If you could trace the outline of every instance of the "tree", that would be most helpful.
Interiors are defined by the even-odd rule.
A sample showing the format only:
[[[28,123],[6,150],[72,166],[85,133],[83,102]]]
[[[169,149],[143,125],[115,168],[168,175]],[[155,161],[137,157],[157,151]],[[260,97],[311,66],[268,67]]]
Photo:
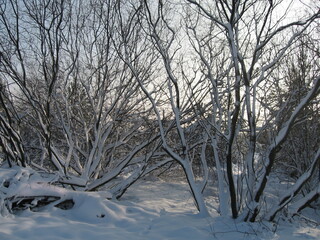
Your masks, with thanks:
[[[200,158],[204,173],[207,175],[208,171],[207,164],[204,153],[206,141],[192,143],[192,134],[188,133],[188,126],[195,117],[188,112],[188,101],[183,101],[185,96],[182,96],[182,90],[183,86],[175,62],[176,53],[180,43],[176,39],[178,30],[171,25],[169,20],[171,16],[168,14],[166,6],[161,1],[151,8],[151,3],[145,2],[133,7],[136,11],[127,19],[123,19],[120,25],[120,30],[122,42],[118,51],[121,57],[133,73],[137,82],[151,104],[154,116],[158,124],[157,128],[160,134],[162,150],[174,161],[180,165],[185,175],[197,208],[201,214],[207,216],[208,212],[204,200],[202,193],[208,179],[204,178],[200,184],[196,182],[192,158],[192,152],[197,146],[202,145],[203,150]],[[161,78],[156,77],[153,81],[154,85],[162,84],[161,89],[162,93],[161,100],[164,104],[165,109],[163,111],[166,117],[161,115],[162,106],[158,104],[153,89],[148,86],[141,75],[141,71],[136,64],[145,51],[149,53],[150,58],[148,62],[150,66],[158,64],[161,70],[157,72]],[[134,52],[130,49],[132,45],[128,44],[128,37],[132,35],[140,40],[141,36],[134,29],[135,24],[141,25],[144,32],[143,46],[138,53]],[[169,120],[169,124],[165,125],[165,119]],[[174,141],[170,141],[173,137]],[[137,45],[137,42],[132,43]]]
[[[276,131],[271,142],[262,153],[257,152],[257,139],[261,130],[272,128],[274,123],[272,118],[262,119],[260,113],[264,106],[264,99],[259,96],[262,91],[262,85],[270,87],[274,86],[276,82],[269,81],[269,75],[273,72],[278,70],[280,61],[291,48],[296,39],[312,26],[319,17],[317,10],[303,20],[287,23],[282,22],[283,16],[277,19],[271,18],[281,1],[276,3],[255,1],[217,1],[213,4],[189,0],[191,11],[198,13],[197,17],[193,18],[189,15],[187,24],[190,34],[191,43],[203,67],[200,69],[212,84],[213,121],[209,121],[214,133],[213,139],[219,139],[217,135],[222,135],[227,144],[225,159],[221,161],[226,163],[226,172],[232,215],[236,219],[242,211],[241,217],[245,220],[255,221],[261,209],[263,196],[270,175],[278,152],[292,130],[297,117],[319,92],[319,77],[315,76],[313,80],[314,84],[297,104],[286,120]],[[222,102],[224,92],[228,93],[227,118],[221,118]],[[225,59],[217,75],[212,68],[213,61],[219,57]],[[240,162],[243,170],[241,177],[237,177],[233,167],[233,162]],[[246,146],[242,157],[235,144],[240,141],[245,141]],[[204,30],[201,21],[207,21],[208,30]],[[223,41],[228,44],[228,48],[218,47]],[[221,128],[221,122],[225,122],[226,129]],[[282,42],[277,41],[278,36],[283,36]],[[219,88],[218,83],[224,84],[225,88]]]
[[[304,152],[304,160],[291,188],[278,199],[278,203],[271,208],[264,204],[266,188],[271,181],[275,170],[279,170],[281,164],[298,164],[297,159],[292,160],[283,156],[297,140],[298,135],[303,134],[297,127],[309,125],[316,128],[319,88],[319,66],[309,60],[319,58],[319,51],[313,39],[319,19],[319,10],[311,7],[304,17],[291,22],[286,16],[290,11],[289,5],[283,13],[277,10],[286,5],[285,1],[232,0],[224,1],[145,1],[93,0],[88,2],[63,0],[45,1],[9,1],[0,3],[0,71],[4,86],[8,86],[1,96],[1,144],[11,163],[29,164],[35,168],[55,172],[59,177],[58,182],[78,190],[94,191],[102,187],[109,189],[117,199],[121,197],[130,186],[143,176],[170,163],[179,165],[186,178],[197,208],[203,215],[208,215],[204,194],[210,175],[210,165],[217,179],[220,204],[219,212],[224,215],[231,213],[232,217],[255,222],[259,217],[273,220],[277,213],[290,203],[298,210],[319,195],[319,189],[311,183],[320,158],[317,144]],[[300,204],[296,200],[302,188],[305,195]],[[299,65],[288,66],[288,62],[299,60]],[[307,49],[311,49],[312,57],[305,56]],[[306,141],[311,141],[316,137],[312,135]]]
[[[303,184],[296,184],[299,186],[293,195],[297,195],[297,191],[301,191],[302,199],[310,200],[317,195],[317,190],[319,179],[316,171],[318,158],[319,142],[318,132],[319,132],[319,98],[317,95],[310,104],[301,111],[296,120],[286,140],[279,151],[276,156],[274,168],[281,173],[282,177],[288,178],[287,182],[298,182],[303,180]],[[300,37],[296,43],[297,47],[287,56],[284,59],[282,74],[282,91],[275,96],[282,99],[276,102],[280,105],[274,108],[277,120],[276,125],[281,126],[297,105],[310,89],[312,82],[319,74],[319,66],[313,61],[317,58],[315,49],[309,48],[312,46],[311,35],[306,35]],[[274,219],[276,213],[280,211],[287,203],[284,197],[275,209],[268,214],[269,219]],[[299,203],[294,203],[294,209],[302,209],[302,205],[298,207]]]
[[[0,81],[0,127],[1,125],[0,132],[0,146],[5,155],[5,157],[10,167],[15,163],[25,167],[27,163],[26,156],[24,152],[24,145],[22,141],[21,135],[17,127],[21,124],[15,120],[18,119],[17,114],[11,104],[8,92],[5,85]]]
[[[113,189],[116,197],[121,195],[142,173],[158,145],[153,143],[158,140],[157,133],[143,127],[149,123],[148,117],[150,109],[131,72],[118,56],[115,50],[119,43],[115,31],[118,17],[125,16],[125,11],[117,8],[118,1],[93,1],[89,2],[57,0],[53,1],[26,1],[18,2],[13,0],[1,3],[1,60],[0,69],[4,82],[13,86],[7,89],[12,97],[5,105],[5,109],[13,108],[14,117],[23,117],[23,124],[16,126],[9,125],[11,120],[8,116],[4,118],[1,130],[7,134],[14,147],[13,151],[21,145],[21,156],[27,156],[30,160],[29,164],[35,168],[47,171],[55,171],[59,177],[59,183],[71,185],[73,188],[90,191],[114,181],[108,186]],[[133,176],[122,182],[117,177],[125,172]],[[21,136],[17,137],[11,133],[7,133],[11,128],[16,132],[21,132]],[[149,68],[140,74],[148,74]],[[146,140],[146,135],[152,136]],[[151,154],[145,149],[150,149]]]

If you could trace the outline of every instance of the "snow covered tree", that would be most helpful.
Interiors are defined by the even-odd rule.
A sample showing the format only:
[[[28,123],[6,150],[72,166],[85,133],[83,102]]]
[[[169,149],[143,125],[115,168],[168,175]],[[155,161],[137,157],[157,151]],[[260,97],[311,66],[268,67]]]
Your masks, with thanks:
[[[0,82],[0,140],[0,144],[1,150],[4,154],[5,159],[10,166],[17,164],[22,166],[26,166],[27,162],[26,155],[24,151],[24,146],[21,135],[19,129],[19,118],[12,105],[8,90],[4,83]]]
[[[263,149],[259,149],[257,140],[264,131],[275,127],[275,119],[270,115],[264,99],[268,97],[267,88],[272,88],[277,84],[277,80],[269,80],[270,73],[279,71],[281,59],[292,49],[293,44],[307,29],[311,29],[319,17],[319,11],[314,8],[311,14],[293,22],[285,22],[287,11],[280,15],[276,12],[279,7],[284,6],[282,1],[217,1],[213,3],[188,0],[190,8],[186,25],[189,31],[189,39],[197,55],[200,66],[199,70],[211,84],[212,120],[207,124],[211,129],[213,148],[218,152],[225,151],[225,157],[219,160],[218,164],[226,167],[226,172],[221,168],[217,171],[222,171],[221,175],[226,176],[231,211],[234,218],[240,217],[246,220],[255,221],[263,206],[264,193],[274,166],[277,154],[287,139],[289,134],[293,129],[298,116],[319,93],[319,76],[315,75],[310,86],[297,103],[286,119],[272,135],[268,145]],[[219,149],[217,142],[220,139],[226,143],[226,149]],[[242,169],[238,174],[233,167],[235,163]],[[244,147],[238,148],[240,142],[245,143]],[[227,102],[227,107],[223,106],[222,102]],[[224,181],[223,177],[219,177],[219,181]],[[215,160],[220,156],[216,153]],[[316,153],[315,161],[319,160]],[[220,194],[225,192],[221,189]]]
[[[125,172],[126,175],[135,174],[121,184],[120,180],[109,185],[119,197],[146,167],[145,163],[153,154],[149,155],[146,149],[155,149],[157,145],[150,147],[157,138],[157,134],[144,127],[149,121],[148,117],[150,109],[130,70],[118,56],[116,49],[119,43],[114,32],[117,27],[116,20],[126,13],[117,7],[118,1],[89,1],[91,2],[58,0],[52,1],[18,1],[1,2],[0,16],[1,38],[0,47],[1,59],[0,70],[4,84],[12,86],[7,89],[12,97],[5,105],[5,109],[11,108],[16,115],[23,119],[23,126],[13,126],[9,117],[3,115],[1,128],[3,140],[10,141],[10,150],[18,159],[21,150],[21,157],[28,156],[32,167],[47,171],[55,171],[59,177],[59,182],[81,190],[93,190],[112,181]],[[15,132],[22,132],[19,136],[14,135]],[[24,159],[18,161],[24,163]]]
[[[315,201],[319,194],[317,189],[319,184],[319,175],[317,171],[319,164],[317,164],[317,153],[320,141],[318,134],[319,130],[319,96],[316,96],[299,114],[286,140],[279,151],[276,156],[274,169],[280,173],[279,178],[289,183],[303,180],[303,184],[300,184],[299,189],[292,193],[293,197],[300,193],[300,198],[310,202]],[[277,127],[282,125],[286,121],[293,111],[310,89],[312,82],[320,73],[320,69],[317,63],[319,46],[315,46],[313,43],[312,35],[304,35],[295,43],[296,47],[283,60],[281,76],[277,76],[281,83],[281,90],[274,93],[278,99],[277,103],[280,106],[274,107],[274,112],[277,116]],[[296,214],[296,211],[307,206],[300,200],[292,205],[296,207],[294,207],[291,214]],[[275,212],[268,215],[272,220],[275,216]],[[287,204],[277,205],[283,207]],[[299,201],[302,205],[298,207]]]
[[[290,6],[285,1],[235,0],[202,1],[194,0],[169,1],[71,0],[45,0],[23,1],[9,0],[0,3],[0,47],[1,105],[0,122],[1,146],[10,164],[29,165],[36,169],[54,172],[58,177],[58,182],[78,190],[92,191],[104,187],[113,193],[113,197],[120,198],[130,186],[143,176],[161,167],[173,163],[179,165],[188,183],[197,208],[203,215],[208,215],[204,194],[211,171],[216,176],[220,204],[219,213],[254,222],[261,217],[271,220],[286,206],[291,203],[297,211],[319,195],[317,184],[309,184],[314,180],[319,158],[319,151],[317,133],[318,129],[319,89],[319,49],[315,44],[320,15],[319,8],[311,7],[298,18],[292,21]],[[278,202],[271,208],[265,204],[266,190],[282,163],[299,169],[288,192],[279,197]],[[290,149],[303,138],[312,144],[296,155],[302,145]],[[305,196],[296,201],[302,189]],[[302,128],[306,128],[311,135],[306,135]]]
[[[156,2],[150,2],[146,1],[132,7],[136,11],[126,19],[121,19],[120,30],[122,42],[119,52],[123,60],[132,71],[140,87],[149,100],[153,113],[153,117],[157,122],[157,128],[159,132],[161,141],[161,147],[168,157],[178,164],[182,169],[188,183],[197,208],[201,214],[208,215],[202,192],[208,180],[205,176],[199,184],[196,180],[193,159],[193,151],[202,145],[203,150],[200,158],[203,175],[208,176],[208,168],[204,153],[207,142],[202,140],[194,143],[195,137],[189,127],[191,122],[195,119],[195,115],[190,112],[190,101],[185,101],[186,97],[183,92],[184,87],[183,82],[183,76],[179,70],[179,61],[176,60],[180,44],[179,39],[179,30],[171,22],[172,15],[167,7],[162,1]],[[146,51],[149,57],[148,62],[150,66],[156,65],[159,69],[153,76],[153,81],[145,83],[144,78],[138,65],[140,56],[145,54]],[[130,48],[132,47],[131,42],[128,43],[128,37],[138,38],[141,42],[132,43],[141,45],[140,52],[132,52]],[[159,104],[155,90],[159,86],[163,95],[159,100],[163,103]],[[143,32],[136,32],[134,27],[138,23],[142,28]],[[143,33],[143,37],[138,35]],[[169,121],[168,125],[165,121]]]

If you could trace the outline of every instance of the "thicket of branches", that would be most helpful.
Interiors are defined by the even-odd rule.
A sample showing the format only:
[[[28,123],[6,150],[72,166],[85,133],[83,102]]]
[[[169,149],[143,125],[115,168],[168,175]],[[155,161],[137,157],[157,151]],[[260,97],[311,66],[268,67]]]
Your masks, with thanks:
[[[290,22],[290,7],[281,1],[232,0],[228,1],[134,1],[106,0],[74,1],[64,0],[26,1],[8,0],[0,2],[0,143],[3,161],[10,166],[19,165],[57,174],[56,183],[81,191],[107,189],[117,198],[121,197],[130,186],[142,177],[160,168],[177,171],[176,165],[184,174],[198,210],[206,216],[208,212],[203,193],[212,178],[217,186],[220,206],[218,213],[253,222],[261,218],[273,220],[281,210],[290,205],[294,214],[319,198],[320,147],[319,98],[320,75],[319,56],[319,6],[311,3],[300,18]],[[266,189],[275,176],[291,184],[289,188],[272,207],[265,205]]]

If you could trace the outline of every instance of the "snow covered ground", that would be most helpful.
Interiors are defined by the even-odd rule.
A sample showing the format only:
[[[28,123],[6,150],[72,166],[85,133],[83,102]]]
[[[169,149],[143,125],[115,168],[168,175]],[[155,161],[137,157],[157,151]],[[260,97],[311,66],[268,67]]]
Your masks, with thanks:
[[[108,239],[117,240],[130,240],[140,239],[153,240],[174,239],[193,240],[222,239],[226,240],[251,239],[277,239],[282,240],[320,239],[320,232],[319,225],[313,224],[308,221],[299,220],[292,223],[281,222],[276,226],[269,223],[237,223],[233,219],[220,217],[213,210],[211,218],[204,218],[196,214],[195,208],[187,186],[184,182],[169,183],[161,180],[154,181],[142,180],[137,184],[133,185],[120,201],[106,200],[106,193],[78,193],[66,191],[66,195],[72,196],[75,204],[72,209],[63,210],[50,205],[37,212],[28,210],[20,212],[16,215],[0,216],[0,240],[7,240],[44,240],[74,239],[79,240],[104,240]],[[316,221],[320,221],[319,211],[309,210],[309,214],[317,215]],[[28,186],[32,189],[36,186]]]

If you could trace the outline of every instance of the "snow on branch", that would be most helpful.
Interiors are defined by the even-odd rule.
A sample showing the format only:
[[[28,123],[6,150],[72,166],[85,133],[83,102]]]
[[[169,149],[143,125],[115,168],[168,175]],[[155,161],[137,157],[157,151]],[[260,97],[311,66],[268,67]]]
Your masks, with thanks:
[[[310,179],[316,168],[318,161],[319,163],[320,157],[320,148],[319,148],[313,159],[313,160],[307,171],[299,177],[297,181],[282,195],[277,205],[270,210],[266,217],[268,220],[272,221],[275,217],[278,212],[289,203],[291,202],[294,197],[295,197],[306,182]],[[308,197],[303,198],[302,205],[298,204],[298,206],[303,206],[310,199],[318,193],[319,193],[319,186],[313,191],[312,191],[310,196]],[[295,207],[294,209],[300,209],[296,207]]]

